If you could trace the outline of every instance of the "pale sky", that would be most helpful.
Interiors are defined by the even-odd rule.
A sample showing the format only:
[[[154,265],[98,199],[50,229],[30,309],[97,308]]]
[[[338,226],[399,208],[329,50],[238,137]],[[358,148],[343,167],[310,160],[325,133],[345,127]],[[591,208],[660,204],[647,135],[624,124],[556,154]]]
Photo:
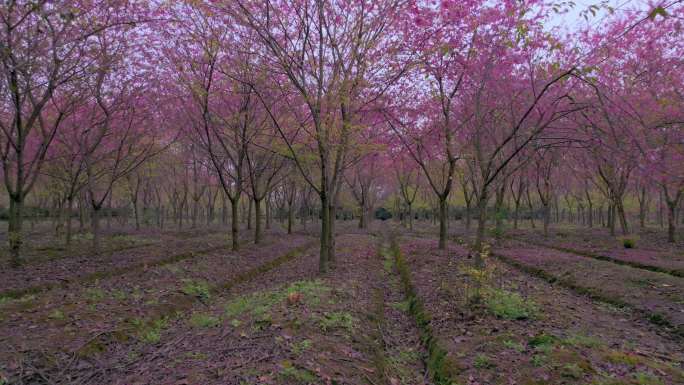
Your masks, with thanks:
[[[608,12],[603,6],[597,11],[595,16],[587,12],[588,20],[582,17],[582,13],[587,11],[591,5],[596,5],[601,6],[602,0],[574,0],[576,6],[565,14],[560,14],[554,17],[548,27],[550,28],[557,27],[564,32],[573,32],[579,29],[589,26],[595,27],[600,25],[603,20],[608,16]],[[649,8],[648,2],[643,0],[606,0],[605,4],[614,8],[616,13],[627,13],[632,12],[637,9],[646,12]]]

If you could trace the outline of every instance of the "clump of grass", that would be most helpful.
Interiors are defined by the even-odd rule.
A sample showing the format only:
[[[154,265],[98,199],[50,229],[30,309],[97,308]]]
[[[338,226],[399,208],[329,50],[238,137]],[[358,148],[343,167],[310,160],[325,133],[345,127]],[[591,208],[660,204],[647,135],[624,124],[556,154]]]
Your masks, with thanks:
[[[195,296],[199,298],[204,300],[209,299],[210,295],[210,291],[208,283],[201,281],[196,281],[189,279],[182,279],[183,285],[181,289],[182,292],[188,295]]]
[[[345,329],[350,332],[353,328],[354,322],[354,317],[350,313],[346,312],[326,312],[323,317],[319,318],[318,323],[319,326],[323,332],[327,332],[334,329]]]
[[[250,313],[258,317],[269,312],[271,307],[278,303],[286,300],[288,295],[295,294],[301,297],[301,301],[310,305],[317,305],[325,294],[329,293],[331,289],[323,284],[321,280],[313,280],[311,281],[298,281],[282,289],[269,292],[261,292],[237,298],[229,302],[225,306],[225,315],[229,318],[234,318],[246,313]]]
[[[522,352],[526,349],[525,348],[521,343],[511,340],[507,340],[503,341],[503,343],[506,348],[514,350],[518,352]]]
[[[475,368],[482,369],[487,369],[495,367],[494,363],[485,355],[483,354],[478,354],[475,358],[473,364]]]
[[[190,324],[195,327],[207,328],[219,326],[221,322],[219,318],[207,314],[201,313],[194,313],[190,319]]]
[[[156,319],[150,322],[145,321],[137,318],[132,320],[131,323],[136,330],[139,339],[144,342],[154,344],[159,342],[161,338],[161,333],[168,323],[168,320],[165,316],[164,318]]]
[[[622,243],[623,243],[623,247],[627,249],[631,249],[635,247],[636,243],[636,242],[634,239],[630,238],[623,238]]]
[[[406,301],[396,302],[392,303],[391,306],[396,309],[400,311],[408,313],[407,312],[409,311],[410,303],[408,300],[404,300]]]
[[[189,352],[185,354],[185,358],[186,357],[193,360],[205,360],[208,358],[207,354],[200,352]]]
[[[561,376],[572,379],[577,380],[581,379],[585,373],[583,369],[575,363],[570,364],[565,364],[560,368],[560,372]]]
[[[312,341],[308,339],[304,339],[304,340],[292,344],[291,350],[295,355],[299,355],[305,351],[309,350],[311,347],[313,343]]]
[[[591,336],[578,334],[574,334],[569,336],[562,340],[562,342],[564,345],[581,347],[594,348],[601,346],[602,342],[598,339]]]
[[[536,354],[532,356],[531,361],[530,361],[532,365],[536,367],[540,367],[545,365],[548,359],[546,355],[542,354]]]
[[[105,297],[105,291],[99,288],[90,288],[86,290],[85,295],[88,299],[94,302],[102,301]]]
[[[545,355],[551,352],[558,341],[557,337],[548,334],[542,333],[528,340],[528,345],[536,351],[541,353]]]
[[[610,362],[616,364],[621,364],[629,366],[635,366],[641,362],[640,358],[636,355],[628,353],[616,351],[611,351],[606,355],[606,359]]]
[[[490,289],[485,292],[484,300],[488,310],[498,318],[516,320],[520,320],[534,318],[538,311],[536,304],[529,300],[522,298],[518,293],[512,292],[502,289]]]
[[[126,292],[122,290],[120,290],[116,289],[118,290],[113,290],[111,293],[112,297],[120,301],[122,301],[126,300],[128,296]]]
[[[286,361],[282,363],[282,369],[279,376],[286,380],[294,381],[297,383],[303,383],[307,384],[311,383],[315,383],[318,379],[316,375],[310,371],[306,369],[299,369],[290,362]]]
[[[642,372],[640,372],[635,374],[635,379],[638,385],[663,385],[664,383],[661,379],[651,374]]]
[[[57,320],[61,320],[65,319],[65,315],[63,311],[59,309],[54,309],[56,310],[51,311],[49,315],[48,314],[48,318]]]

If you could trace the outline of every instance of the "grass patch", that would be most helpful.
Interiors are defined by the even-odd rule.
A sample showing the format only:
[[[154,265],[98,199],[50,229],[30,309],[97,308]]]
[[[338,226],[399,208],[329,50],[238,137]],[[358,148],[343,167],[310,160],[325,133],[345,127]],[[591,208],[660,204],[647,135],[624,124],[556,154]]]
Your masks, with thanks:
[[[636,355],[628,353],[615,351],[611,351],[604,357],[610,362],[616,364],[621,364],[629,366],[635,366],[641,362],[641,358]]]
[[[271,307],[276,304],[285,301],[289,295],[297,294],[301,301],[310,305],[316,305],[320,303],[322,297],[332,290],[323,284],[321,280],[314,280],[312,281],[301,281],[295,282],[288,286],[280,289],[269,292],[260,292],[240,297],[228,302],[225,306],[225,315],[229,318],[234,318],[249,313],[258,317],[270,311]]]
[[[598,339],[589,335],[574,334],[576,335],[571,335],[567,337],[561,341],[562,344],[568,346],[580,347],[595,348],[600,347],[603,343]]]
[[[104,299],[106,295],[106,294],[103,289],[97,288],[90,288],[86,290],[85,295],[87,299],[94,302],[98,302]]]
[[[391,303],[391,307],[400,311],[408,313],[407,312],[409,311],[410,303],[409,301],[400,301],[402,302],[397,302]]]
[[[659,378],[651,374],[647,373],[640,372],[635,374],[634,378],[637,384],[640,385],[664,385],[664,382]]]
[[[634,239],[628,238],[623,238],[622,241],[623,247],[626,249],[630,249],[635,248],[636,244],[636,242]]]
[[[191,317],[189,321],[192,326],[202,328],[207,328],[219,326],[221,322],[219,318],[212,316],[208,314],[200,313],[194,313]]]
[[[352,331],[355,319],[350,313],[346,312],[326,312],[318,321],[319,326],[323,332],[327,332],[336,329],[344,329],[350,332]]]
[[[210,289],[208,283],[203,281],[197,281],[189,279],[182,279],[183,285],[181,290],[184,294],[197,297],[203,300],[206,300],[210,298]]]
[[[476,368],[481,369],[488,369],[493,368],[496,366],[490,359],[490,358],[483,354],[478,354],[475,358],[473,362],[473,366]]]
[[[66,318],[66,317],[63,311],[59,309],[55,309],[49,313],[48,318],[56,320],[62,320]]]
[[[161,334],[162,330],[166,327],[168,323],[168,317],[164,317],[159,319],[156,319],[150,322],[146,322],[143,320],[137,318],[132,320],[131,323],[133,327],[136,331],[138,337],[141,341],[146,343],[155,344],[159,342],[161,338]]]
[[[312,340],[307,339],[298,342],[296,342],[291,345],[291,349],[292,351],[295,355],[299,355],[305,351],[309,350],[313,344]]]
[[[499,318],[505,319],[516,320],[530,319],[535,317],[538,311],[536,304],[529,300],[524,299],[517,293],[501,289],[491,289],[486,291],[484,298],[485,304],[488,310],[494,315]]]
[[[522,344],[518,342],[511,340],[506,340],[502,342],[504,346],[509,349],[514,350],[520,353],[524,351],[526,347]]]
[[[585,374],[584,370],[580,366],[575,363],[567,364],[563,365],[560,369],[560,373],[562,377],[578,380],[582,378]]]
[[[284,380],[293,381],[299,384],[308,384],[315,383],[318,378],[314,373],[306,369],[300,369],[296,367],[289,361],[282,362],[282,369],[278,375]]]

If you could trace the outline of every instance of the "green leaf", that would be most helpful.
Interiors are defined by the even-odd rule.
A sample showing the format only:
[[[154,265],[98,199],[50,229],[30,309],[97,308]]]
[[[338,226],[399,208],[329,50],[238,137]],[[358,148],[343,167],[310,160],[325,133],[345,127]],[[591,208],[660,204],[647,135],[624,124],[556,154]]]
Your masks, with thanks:
[[[668,16],[668,14],[666,10],[661,6],[659,6],[655,8],[649,13],[649,19],[653,20],[659,15],[663,17],[664,18]]]

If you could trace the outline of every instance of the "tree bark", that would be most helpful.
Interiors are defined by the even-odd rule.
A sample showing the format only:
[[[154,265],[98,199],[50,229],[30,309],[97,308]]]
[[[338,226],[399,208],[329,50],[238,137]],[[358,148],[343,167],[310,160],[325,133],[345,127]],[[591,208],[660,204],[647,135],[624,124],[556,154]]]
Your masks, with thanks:
[[[23,242],[22,235],[22,228],[23,200],[20,194],[16,195],[10,195],[9,219],[8,238],[11,257],[11,265],[14,267],[18,267],[21,265],[22,261],[20,250]]]
[[[230,199],[231,203],[231,234],[232,250],[236,252],[239,248],[239,239],[238,241],[239,233],[239,219],[238,215],[239,203],[239,196],[235,199]]]
[[[261,199],[254,199],[255,220],[254,233],[254,238],[255,236],[254,243],[259,244],[262,238],[262,228],[261,230],[262,220]]]
[[[439,196],[439,249],[444,250],[446,249],[447,239],[447,228],[446,224],[447,220],[447,204],[446,197]]]

